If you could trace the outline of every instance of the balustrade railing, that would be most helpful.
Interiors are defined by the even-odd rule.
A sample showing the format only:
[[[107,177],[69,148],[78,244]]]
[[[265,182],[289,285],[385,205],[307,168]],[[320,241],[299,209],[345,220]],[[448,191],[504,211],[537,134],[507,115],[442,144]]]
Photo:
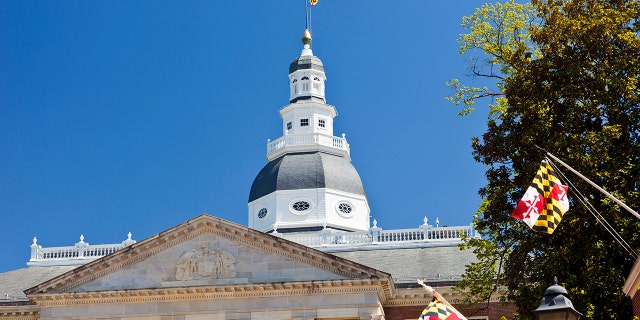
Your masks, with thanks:
[[[409,241],[424,240],[426,235],[424,230],[416,229],[399,229],[397,230],[393,230],[381,231],[378,238],[378,242],[400,242]]]
[[[349,153],[349,146],[344,137],[338,137],[317,133],[312,133],[310,134],[288,134],[273,141],[267,142],[267,156],[271,155],[286,147],[302,146],[309,145],[318,145],[324,147],[334,148]]]
[[[412,229],[383,230],[375,226],[368,231],[356,232],[322,230],[316,233],[294,234],[280,233],[276,233],[276,235],[291,241],[312,247],[317,247],[340,246],[358,244],[393,244],[417,242],[460,241],[463,236],[473,237],[473,226],[440,227],[422,226]]]
[[[31,246],[31,257],[28,263],[29,266],[40,265],[74,265],[83,264],[89,261],[94,260],[112,253],[136,242],[137,241],[131,239],[131,233],[129,233],[128,238],[121,243],[113,244],[91,245],[85,242],[83,236],[80,237],[80,241],[73,246],[57,247],[43,247],[37,244],[37,240],[35,237]]]
[[[439,227],[433,227],[429,225],[425,225],[412,229],[383,230],[375,225],[375,220],[374,225],[369,231],[352,232],[329,230],[325,229],[315,233],[294,234],[280,233],[273,234],[310,247],[334,247],[363,244],[393,244],[417,242],[460,241],[463,236],[473,237],[473,226]],[[80,236],[80,241],[73,246],[61,247],[50,247],[44,248],[38,244],[35,237],[31,246],[31,258],[27,264],[31,266],[38,265],[78,265],[108,255],[136,242],[129,233],[128,239],[118,244],[91,245],[83,241],[84,237]]]

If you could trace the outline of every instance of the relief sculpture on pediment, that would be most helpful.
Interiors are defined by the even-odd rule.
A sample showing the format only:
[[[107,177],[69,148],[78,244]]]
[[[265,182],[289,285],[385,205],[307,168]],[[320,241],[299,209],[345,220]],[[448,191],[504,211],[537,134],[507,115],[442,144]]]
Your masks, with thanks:
[[[194,249],[181,257],[176,264],[176,280],[183,281],[198,279],[227,279],[236,277],[235,265],[236,259],[230,253],[219,248],[211,250],[208,243],[200,243],[201,250]]]

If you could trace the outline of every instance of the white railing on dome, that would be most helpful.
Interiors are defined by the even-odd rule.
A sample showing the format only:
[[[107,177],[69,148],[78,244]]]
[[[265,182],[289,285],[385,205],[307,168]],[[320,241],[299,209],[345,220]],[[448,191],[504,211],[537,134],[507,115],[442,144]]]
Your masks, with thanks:
[[[367,231],[361,232],[338,232],[334,233],[330,232],[323,232],[321,231],[315,234],[311,233],[299,234],[276,234],[288,240],[308,246],[313,247],[327,245],[359,244],[362,243],[372,243],[372,238],[371,233]]]
[[[295,234],[281,233],[273,233],[273,234],[291,241],[312,247],[322,247],[341,246],[359,244],[396,244],[418,242],[460,241],[464,235],[468,237],[473,236],[473,226],[435,227],[423,225],[417,228],[411,229],[383,230],[375,226],[368,231],[355,232],[328,230],[324,230],[314,233]]]
[[[94,260],[112,253],[136,242],[137,241],[131,239],[131,233],[129,233],[128,238],[121,243],[113,244],[90,245],[84,241],[84,236],[80,236],[80,241],[73,246],[55,247],[43,247],[37,244],[37,240],[35,237],[31,246],[31,257],[28,263],[29,266],[48,265],[79,265]]]
[[[332,148],[339,149],[349,153],[349,146],[345,137],[339,137],[317,133],[313,133],[309,134],[288,134],[273,141],[269,141],[267,144],[267,156],[283,148],[296,146],[315,145]]]
[[[460,239],[462,235],[471,237],[472,233],[472,226],[458,226],[454,227],[425,228],[407,229],[402,229],[381,231],[377,242],[387,242],[410,241],[435,240]]]

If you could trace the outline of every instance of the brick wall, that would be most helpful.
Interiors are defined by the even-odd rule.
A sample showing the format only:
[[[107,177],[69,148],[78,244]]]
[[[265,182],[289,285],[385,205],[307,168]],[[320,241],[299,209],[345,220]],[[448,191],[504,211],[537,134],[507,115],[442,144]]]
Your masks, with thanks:
[[[640,316],[640,291],[637,291],[634,296],[632,300],[633,311],[633,315],[636,316]]]

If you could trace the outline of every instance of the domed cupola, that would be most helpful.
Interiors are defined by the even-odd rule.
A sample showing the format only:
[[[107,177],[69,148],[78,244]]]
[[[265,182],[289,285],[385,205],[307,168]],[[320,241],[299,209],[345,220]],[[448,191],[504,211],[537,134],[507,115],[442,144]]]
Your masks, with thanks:
[[[289,68],[290,90],[290,103],[279,111],[283,124],[283,136],[267,143],[267,163],[254,180],[249,197],[249,227],[262,231],[295,232],[315,231],[326,228],[339,230],[360,231],[368,230],[370,211],[361,179],[351,162],[349,145],[344,134],[340,137],[333,136],[333,119],[337,116],[336,107],[326,104],[324,85],[326,79],[322,62],[311,50],[311,34],[305,29],[302,39],[304,45],[300,56],[293,60]]]
[[[313,55],[310,45],[312,40],[309,31],[305,30],[302,39],[304,46],[300,57],[293,60],[289,67],[290,91],[290,102],[293,103],[302,100],[318,101],[323,103],[326,102],[324,92],[324,85],[326,78],[324,71],[324,67],[321,60],[317,57]]]

